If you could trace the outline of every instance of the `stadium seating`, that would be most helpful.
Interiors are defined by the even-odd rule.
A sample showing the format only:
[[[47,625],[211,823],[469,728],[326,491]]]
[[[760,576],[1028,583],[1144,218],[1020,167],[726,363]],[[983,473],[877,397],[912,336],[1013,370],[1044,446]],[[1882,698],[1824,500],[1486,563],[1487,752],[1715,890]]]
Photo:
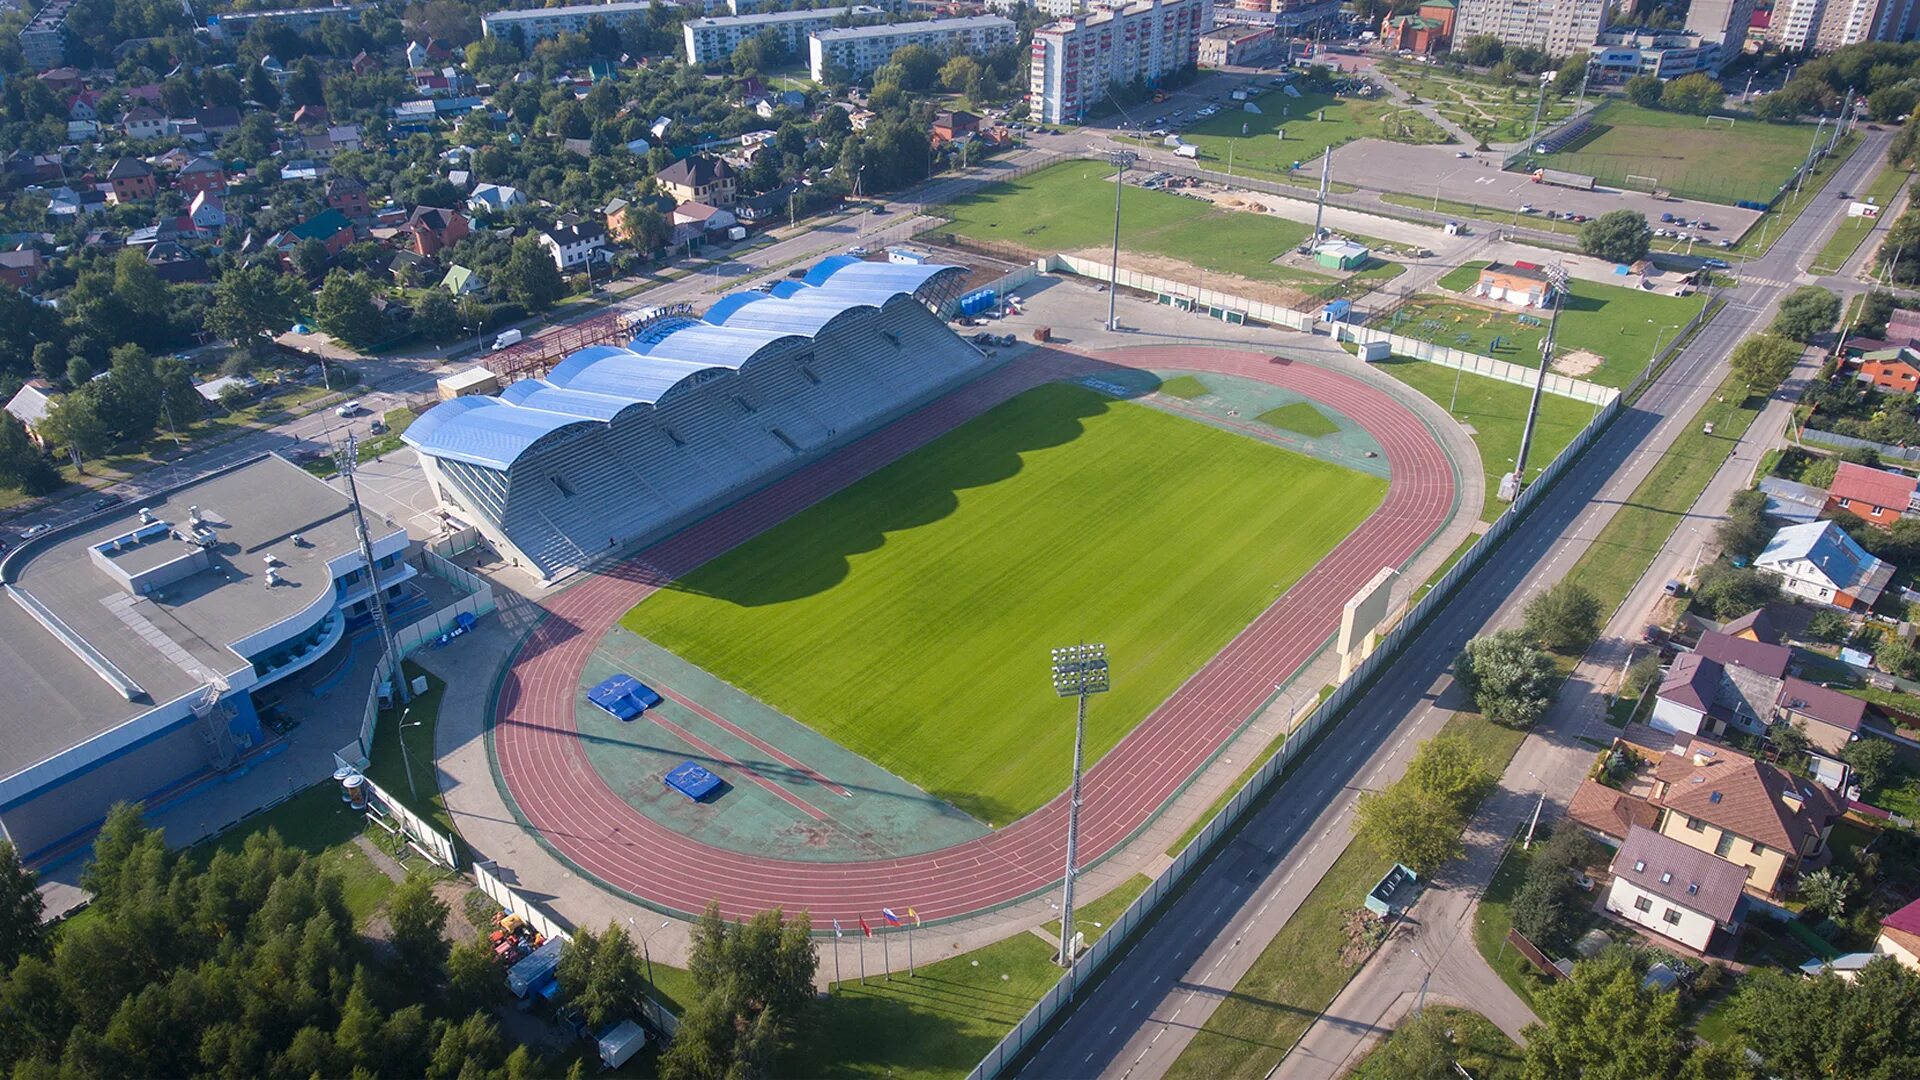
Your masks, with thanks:
[[[891,418],[917,402],[984,369],[986,359],[933,314],[967,276],[963,268],[865,262],[837,256],[767,293],[723,296],[701,319],[674,315],[640,327],[628,346],[596,346],[571,354],[542,379],[513,383],[494,398],[460,398],[428,410],[402,437],[420,451],[428,479],[443,504],[470,519],[502,550],[550,581],[629,541],[663,534],[742,492]]]

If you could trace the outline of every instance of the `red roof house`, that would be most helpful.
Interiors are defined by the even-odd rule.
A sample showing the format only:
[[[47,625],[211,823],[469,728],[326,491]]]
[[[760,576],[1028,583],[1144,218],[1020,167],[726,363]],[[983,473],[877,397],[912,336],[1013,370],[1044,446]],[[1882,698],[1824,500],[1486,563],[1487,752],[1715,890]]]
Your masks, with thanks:
[[[1916,488],[1920,483],[1914,477],[1850,462],[1841,462],[1829,489],[1824,512],[1830,514],[1845,510],[1883,529],[1888,528],[1910,510]]]

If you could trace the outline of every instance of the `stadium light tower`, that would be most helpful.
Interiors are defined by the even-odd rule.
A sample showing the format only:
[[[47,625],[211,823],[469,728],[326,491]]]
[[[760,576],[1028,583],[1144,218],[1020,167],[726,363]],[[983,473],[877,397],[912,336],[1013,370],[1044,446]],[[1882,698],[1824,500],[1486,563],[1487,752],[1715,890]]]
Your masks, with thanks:
[[[1077,698],[1077,711],[1062,904],[1060,964],[1069,968],[1070,976],[1074,966],[1073,944],[1074,936],[1073,914],[1082,777],[1085,723],[1088,699],[1091,695],[1106,692],[1110,687],[1108,663],[1104,644],[1083,644],[1052,650],[1052,680],[1057,696]]]
[[[1515,462],[1516,467],[1510,478],[1511,487],[1508,502],[1517,500],[1524,486],[1526,465],[1547,373],[1554,352],[1558,318],[1569,283],[1569,276],[1563,265],[1546,268],[1546,275],[1553,294],[1553,307],[1546,335],[1541,344],[1541,359],[1521,442]],[[1507,496],[1508,483],[1503,483],[1501,495]]]
[[[1121,196],[1124,174],[1137,161],[1137,155],[1129,150],[1110,151],[1106,160],[1116,168],[1115,178],[1115,208],[1111,267],[1109,289],[1109,310],[1106,328],[1110,332],[1117,329],[1117,279],[1121,213]]]

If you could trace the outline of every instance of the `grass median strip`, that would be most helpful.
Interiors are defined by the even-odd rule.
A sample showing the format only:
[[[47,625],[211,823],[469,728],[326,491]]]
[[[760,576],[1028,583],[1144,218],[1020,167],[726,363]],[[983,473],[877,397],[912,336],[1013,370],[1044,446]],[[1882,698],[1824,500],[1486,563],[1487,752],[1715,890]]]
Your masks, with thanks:
[[[1843,220],[1811,263],[1810,270],[1816,274],[1837,274],[1872,233],[1882,217],[1850,216]],[[1862,195],[1859,201],[1876,205],[1884,211],[1892,205],[1911,174],[1905,170],[1888,165]]]

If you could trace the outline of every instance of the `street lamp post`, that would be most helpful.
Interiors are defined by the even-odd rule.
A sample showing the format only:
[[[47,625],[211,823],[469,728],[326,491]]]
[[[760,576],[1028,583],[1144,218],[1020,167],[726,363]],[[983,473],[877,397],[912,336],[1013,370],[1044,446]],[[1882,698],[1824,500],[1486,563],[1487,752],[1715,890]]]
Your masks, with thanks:
[[[1075,977],[1074,932],[1073,915],[1084,745],[1084,734],[1088,697],[1111,689],[1106,649],[1103,644],[1080,644],[1052,650],[1051,679],[1057,696],[1077,698],[1077,713],[1062,900],[1061,944],[1059,962],[1068,968],[1070,980]],[[1069,981],[1069,996],[1076,987]]]
[[[1568,274],[1563,266],[1554,266],[1545,271],[1553,293],[1553,309],[1547,333],[1541,344],[1541,356],[1536,380],[1511,482],[1512,500],[1517,501],[1524,486],[1527,459],[1537,419],[1539,404],[1543,393],[1545,380],[1554,350],[1558,319],[1569,282]]]
[[[403,710],[397,729],[397,733],[403,755],[403,763],[407,775],[410,799],[414,803],[418,802],[417,791],[410,761],[410,753],[407,747],[405,732],[409,727],[420,726],[424,722],[414,722],[409,724],[406,719],[412,709],[410,704]]]
[[[1117,280],[1121,214],[1121,196],[1124,174],[1138,158],[1132,151],[1110,151],[1106,160],[1116,168],[1114,180],[1115,186],[1114,222],[1109,289],[1109,310],[1106,327],[1109,332],[1117,330]]]
[[[634,927],[636,934],[640,939],[643,951],[643,957],[646,967],[646,976],[649,987],[648,1000],[649,1012],[651,1012],[652,996],[657,989],[651,962],[648,940],[651,934],[665,928],[671,924],[671,920],[665,920],[651,930],[643,933],[637,931],[637,927],[632,916],[628,916],[629,925]]]

